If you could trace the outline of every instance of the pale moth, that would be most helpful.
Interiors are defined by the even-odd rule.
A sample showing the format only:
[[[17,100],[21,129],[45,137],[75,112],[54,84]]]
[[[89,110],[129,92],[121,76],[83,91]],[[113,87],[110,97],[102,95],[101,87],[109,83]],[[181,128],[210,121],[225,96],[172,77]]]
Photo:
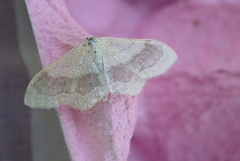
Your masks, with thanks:
[[[136,95],[140,93],[146,81],[146,79],[158,76],[167,71],[177,58],[175,51],[165,44],[159,41],[143,39],[128,39],[104,37],[87,37],[85,42],[81,43],[50,65],[42,70],[32,79],[27,88],[25,95],[24,101],[26,105],[35,108],[55,108],[61,105],[68,105],[74,108],[82,110],[86,110],[94,106],[96,103],[107,100],[109,93],[115,93],[127,95]]]

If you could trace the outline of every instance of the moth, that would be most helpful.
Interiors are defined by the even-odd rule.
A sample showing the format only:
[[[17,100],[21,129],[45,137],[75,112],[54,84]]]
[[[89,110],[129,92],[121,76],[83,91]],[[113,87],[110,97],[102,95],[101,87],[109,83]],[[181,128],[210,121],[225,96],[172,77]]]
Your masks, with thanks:
[[[146,79],[158,76],[167,71],[177,59],[175,51],[165,44],[157,40],[137,39],[109,38],[111,37],[93,37],[86,37],[86,41],[78,45],[53,63],[39,72],[30,82],[25,93],[24,104],[33,108],[55,108],[61,105],[68,105],[74,108],[82,110],[86,110],[92,107],[99,102],[107,100],[109,93],[116,93],[126,95],[136,95],[140,93],[146,83]]]

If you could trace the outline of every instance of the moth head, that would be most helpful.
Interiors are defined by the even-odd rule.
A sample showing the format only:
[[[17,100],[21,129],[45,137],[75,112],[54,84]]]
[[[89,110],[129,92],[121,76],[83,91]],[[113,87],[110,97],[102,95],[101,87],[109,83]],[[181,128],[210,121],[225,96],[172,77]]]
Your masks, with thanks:
[[[87,40],[87,44],[92,47],[94,43],[95,45],[97,42],[96,37],[92,36],[91,37],[87,37],[86,40]]]

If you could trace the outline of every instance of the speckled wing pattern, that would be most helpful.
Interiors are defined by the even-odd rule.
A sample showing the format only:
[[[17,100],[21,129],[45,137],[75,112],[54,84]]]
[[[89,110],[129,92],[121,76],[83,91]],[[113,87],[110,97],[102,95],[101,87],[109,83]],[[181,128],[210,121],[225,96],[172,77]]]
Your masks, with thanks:
[[[154,40],[136,39],[127,39],[104,37],[88,37],[84,43],[78,45],[56,61],[41,71],[32,79],[27,88],[24,100],[25,104],[34,108],[53,108],[62,105],[68,105],[74,108],[82,110],[86,110],[92,107],[99,102],[107,99],[109,93],[117,93],[129,95],[137,95],[142,89],[145,84],[146,79],[160,75],[168,70],[172,64],[176,61],[177,57],[176,53],[172,49],[162,42]]]

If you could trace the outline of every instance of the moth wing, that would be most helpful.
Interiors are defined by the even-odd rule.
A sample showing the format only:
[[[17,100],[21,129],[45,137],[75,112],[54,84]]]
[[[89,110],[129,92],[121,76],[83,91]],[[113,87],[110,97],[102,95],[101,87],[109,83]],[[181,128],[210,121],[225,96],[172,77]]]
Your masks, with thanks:
[[[117,93],[129,95],[136,95],[141,92],[142,89],[145,84],[146,80],[135,73],[123,64],[116,59],[110,54],[105,53],[103,57],[104,62],[105,74],[108,86],[109,89],[111,93]]]
[[[31,81],[28,86],[26,91],[24,100],[25,104],[31,107],[36,108],[52,108],[57,107],[60,105],[66,104],[79,109],[84,110],[90,108],[94,105],[99,101],[107,97],[108,91],[106,84],[103,81],[100,74],[89,56],[88,57],[89,51],[80,44],[71,50],[63,56],[53,63],[39,72]]]
[[[149,78],[153,77],[158,76],[166,72],[176,60],[177,58],[175,51],[165,44],[161,42],[156,40],[138,39],[127,39],[113,38],[103,37],[99,39],[98,44],[103,47],[106,51],[103,52],[108,53],[131,70],[136,74],[143,78]]]

